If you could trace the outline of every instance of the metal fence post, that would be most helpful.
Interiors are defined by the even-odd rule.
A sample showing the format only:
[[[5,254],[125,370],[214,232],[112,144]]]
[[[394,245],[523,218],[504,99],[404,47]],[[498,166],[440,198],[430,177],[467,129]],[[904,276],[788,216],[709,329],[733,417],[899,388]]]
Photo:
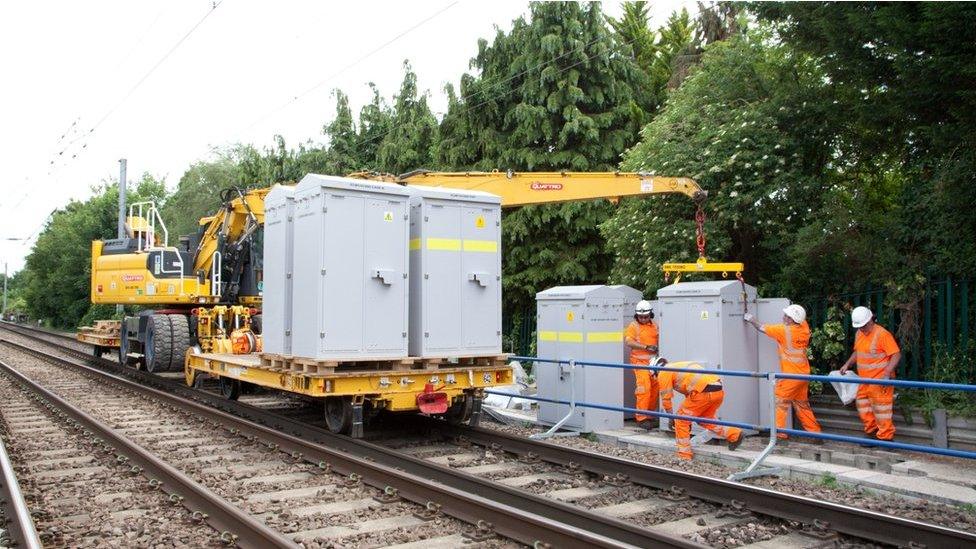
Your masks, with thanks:
[[[769,440],[767,445],[763,450],[750,464],[745,470],[728,476],[726,480],[736,481],[761,476],[778,474],[782,471],[780,467],[776,467],[758,468],[773,450],[777,444],[776,403],[775,391],[776,379],[776,372],[771,372],[766,376],[769,382],[768,387],[769,411],[770,417]]]
[[[544,433],[538,433],[530,435],[529,438],[534,439],[543,439],[555,436],[579,436],[578,432],[572,431],[564,433],[556,433],[571,417],[574,413],[576,408],[575,381],[575,373],[576,363],[575,359],[570,359],[568,364],[569,370],[568,374],[570,386],[570,398],[569,409],[566,415]],[[557,363],[557,367],[560,367]]]

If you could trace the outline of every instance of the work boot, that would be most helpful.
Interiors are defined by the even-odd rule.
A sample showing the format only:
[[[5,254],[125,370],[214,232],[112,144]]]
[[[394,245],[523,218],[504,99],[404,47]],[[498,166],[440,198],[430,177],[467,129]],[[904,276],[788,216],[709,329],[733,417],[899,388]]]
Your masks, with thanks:
[[[731,451],[735,451],[741,444],[744,438],[744,437],[740,435],[735,441],[729,441],[728,444],[728,449]]]

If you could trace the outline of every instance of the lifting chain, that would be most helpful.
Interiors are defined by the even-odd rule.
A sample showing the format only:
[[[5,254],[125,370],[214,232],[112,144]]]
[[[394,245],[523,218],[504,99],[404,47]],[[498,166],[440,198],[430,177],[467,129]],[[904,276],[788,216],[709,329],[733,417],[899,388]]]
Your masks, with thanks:
[[[700,260],[705,258],[706,238],[704,228],[704,224],[706,219],[706,215],[701,203],[699,200],[695,214],[696,232],[696,242]]]

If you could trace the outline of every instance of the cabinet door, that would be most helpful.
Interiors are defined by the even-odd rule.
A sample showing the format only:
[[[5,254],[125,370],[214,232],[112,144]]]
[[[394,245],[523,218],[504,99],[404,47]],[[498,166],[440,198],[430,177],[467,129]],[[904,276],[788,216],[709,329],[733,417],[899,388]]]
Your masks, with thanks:
[[[363,349],[363,331],[370,328],[364,325],[364,282],[362,274],[365,269],[363,249],[366,245],[363,212],[365,197],[326,193],[322,207],[324,219],[324,234],[319,234],[319,239],[326,242],[320,275],[322,300],[316,304],[324,331],[316,336],[320,338],[320,349],[323,357],[336,356],[348,356]],[[296,306],[307,297],[296,294]],[[296,248],[294,257],[299,258],[304,252]]]
[[[465,206],[461,208],[462,262],[461,280],[463,311],[460,321],[462,328],[463,343],[466,350],[474,352],[497,353],[501,351],[501,307],[500,250],[499,238],[500,232],[500,209]]]
[[[443,351],[454,355],[462,345],[462,328],[457,315],[470,314],[461,305],[463,282],[460,235],[461,231],[461,208],[457,206],[427,203],[424,207],[421,252],[425,257],[423,279],[423,337],[427,351]]]
[[[387,350],[393,354],[404,354],[406,346],[406,316],[407,280],[405,276],[407,269],[406,259],[408,240],[407,204],[405,199],[387,199],[370,197],[365,199],[365,269],[360,271],[364,285],[363,301],[365,324],[365,348],[367,352],[374,353]]]

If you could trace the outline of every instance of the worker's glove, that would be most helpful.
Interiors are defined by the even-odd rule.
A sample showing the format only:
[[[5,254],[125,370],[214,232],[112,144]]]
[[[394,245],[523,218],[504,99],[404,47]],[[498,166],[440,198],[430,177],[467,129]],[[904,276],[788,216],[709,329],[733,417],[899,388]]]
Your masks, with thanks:
[[[645,350],[651,353],[655,353],[655,355],[658,351],[658,347],[654,345],[647,345],[649,346],[645,346]]]
[[[755,320],[755,316],[750,313],[745,313],[743,317],[743,320],[747,322],[752,322]]]

